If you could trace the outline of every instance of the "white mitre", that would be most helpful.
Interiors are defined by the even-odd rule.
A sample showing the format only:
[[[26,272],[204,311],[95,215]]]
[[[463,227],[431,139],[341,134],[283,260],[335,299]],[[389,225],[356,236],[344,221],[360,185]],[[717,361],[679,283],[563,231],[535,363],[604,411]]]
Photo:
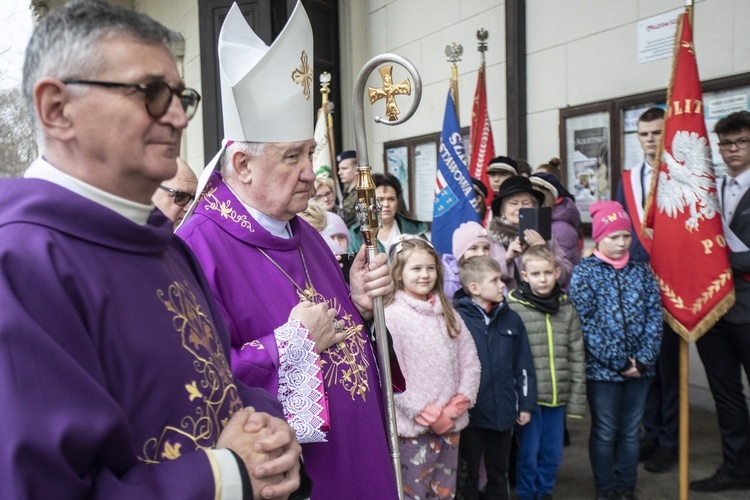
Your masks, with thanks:
[[[303,5],[299,0],[286,26],[269,48],[248,25],[236,3],[232,5],[224,22],[219,36],[218,47],[224,131],[224,139],[234,141],[267,142],[295,142],[313,138],[313,35],[311,26]]]
[[[204,169],[199,178],[197,193],[202,194],[212,174],[229,142],[294,142],[312,139],[314,119],[313,104],[313,32],[306,12],[299,0],[285,27],[269,48],[250,28],[236,3],[232,5],[223,23],[218,42],[224,135],[221,149]],[[185,223],[192,214],[200,200],[200,194],[193,202],[181,223]]]

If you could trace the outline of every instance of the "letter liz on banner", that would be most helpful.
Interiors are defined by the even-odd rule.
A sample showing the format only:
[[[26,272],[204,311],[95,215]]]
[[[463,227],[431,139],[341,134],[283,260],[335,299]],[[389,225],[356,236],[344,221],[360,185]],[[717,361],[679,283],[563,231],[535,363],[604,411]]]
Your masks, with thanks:
[[[651,264],[660,287],[667,320],[674,330],[687,341],[697,341],[734,303],[734,284],[720,215],[715,178],[703,112],[702,95],[689,19],[684,13],[680,18],[676,35],[675,59],[668,94],[664,130],[657,158],[661,159],[657,175],[652,175],[652,185],[645,209],[644,232],[652,235]]]

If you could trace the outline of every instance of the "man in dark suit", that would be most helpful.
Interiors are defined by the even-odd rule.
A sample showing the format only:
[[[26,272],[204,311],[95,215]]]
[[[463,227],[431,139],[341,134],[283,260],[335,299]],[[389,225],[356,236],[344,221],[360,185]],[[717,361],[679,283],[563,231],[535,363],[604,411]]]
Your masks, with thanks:
[[[691,482],[690,488],[694,491],[713,492],[734,489],[750,489],[750,416],[741,378],[741,367],[750,381],[750,247],[750,149],[750,112],[743,111],[733,113],[717,122],[715,130],[719,138],[719,149],[727,168],[727,176],[719,181],[717,186],[720,204],[735,282],[736,303],[722,319],[697,342],[697,348],[704,366],[715,404],[722,441],[723,461],[721,467],[711,478]]]

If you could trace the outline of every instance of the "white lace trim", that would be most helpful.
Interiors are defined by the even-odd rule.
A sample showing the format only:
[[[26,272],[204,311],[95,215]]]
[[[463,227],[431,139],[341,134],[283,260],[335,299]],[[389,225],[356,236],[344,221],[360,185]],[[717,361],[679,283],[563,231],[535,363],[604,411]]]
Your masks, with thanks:
[[[295,431],[299,443],[326,442],[326,431],[328,427],[328,414],[322,376],[322,371],[314,343],[309,337],[308,332],[298,320],[291,320],[274,331],[279,357],[279,374],[278,399],[282,404],[287,422]]]

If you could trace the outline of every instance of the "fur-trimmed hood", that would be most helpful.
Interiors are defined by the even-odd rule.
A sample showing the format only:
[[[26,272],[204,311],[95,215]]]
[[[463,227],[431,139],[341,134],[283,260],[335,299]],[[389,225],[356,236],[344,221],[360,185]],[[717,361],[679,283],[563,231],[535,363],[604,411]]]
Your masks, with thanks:
[[[518,236],[518,226],[514,226],[505,222],[501,216],[494,216],[490,222],[488,230],[491,239],[507,248],[510,243]]]

